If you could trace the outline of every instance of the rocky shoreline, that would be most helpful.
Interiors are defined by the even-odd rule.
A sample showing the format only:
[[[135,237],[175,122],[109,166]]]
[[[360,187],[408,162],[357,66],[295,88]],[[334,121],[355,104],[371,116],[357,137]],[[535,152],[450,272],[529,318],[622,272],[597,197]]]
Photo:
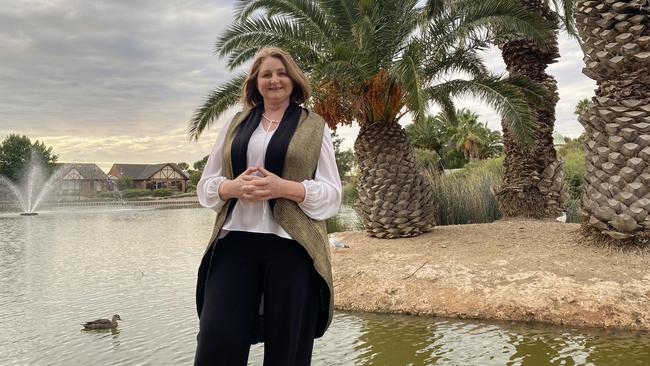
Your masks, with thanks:
[[[449,317],[543,322],[559,325],[650,330],[650,252],[613,250],[581,241],[579,225],[559,223],[555,221],[517,220],[502,220],[494,223],[436,227],[432,232],[413,238],[386,240],[371,238],[361,231],[337,233],[336,237],[350,248],[331,248],[336,308],[340,310],[399,313]]]

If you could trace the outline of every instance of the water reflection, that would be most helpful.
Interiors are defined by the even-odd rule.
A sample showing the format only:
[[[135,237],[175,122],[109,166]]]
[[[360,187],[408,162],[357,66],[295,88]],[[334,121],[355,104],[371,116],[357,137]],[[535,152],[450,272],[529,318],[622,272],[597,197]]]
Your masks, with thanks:
[[[200,209],[177,209],[173,210],[90,210],[42,213],[34,217],[0,214],[0,365],[136,365],[186,365],[192,363],[198,326],[194,305],[194,289],[197,267],[215,215],[211,211]],[[464,321],[408,316],[337,312],[331,327],[324,337],[315,342],[313,365],[644,365],[650,362],[650,340],[646,333],[600,331],[497,322]],[[82,332],[80,323],[89,319],[104,318],[117,313],[125,319],[115,331]],[[257,345],[251,350],[250,365],[261,365],[264,346]]]
[[[641,333],[631,334],[627,332],[619,331],[601,331],[585,341],[585,346],[591,350],[585,359],[587,363],[595,365],[646,365],[650,363],[650,333]]]
[[[565,329],[537,324],[527,324],[504,322],[491,322],[464,320],[450,320],[411,316],[352,313],[345,316],[357,316],[364,321],[363,328],[354,345],[357,356],[347,364],[362,365],[556,365],[646,365],[650,360],[650,335],[644,332],[606,331],[595,329]]]
[[[440,347],[435,345],[432,349],[428,348],[441,336],[436,334],[435,325],[424,322],[418,322],[408,321],[408,318],[392,315],[372,316],[364,319],[364,328],[355,345],[355,349],[359,353],[354,363],[365,365],[373,364],[382,365],[394,365],[403,364],[407,359],[410,364],[421,364],[432,363]],[[399,333],[394,331],[400,329]]]

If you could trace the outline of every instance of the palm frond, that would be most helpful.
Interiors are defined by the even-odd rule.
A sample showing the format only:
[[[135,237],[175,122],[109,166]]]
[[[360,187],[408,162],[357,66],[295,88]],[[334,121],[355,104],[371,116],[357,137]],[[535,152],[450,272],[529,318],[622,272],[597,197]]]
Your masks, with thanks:
[[[489,73],[479,55],[474,50],[463,48],[456,48],[442,52],[437,52],[429,57],[423,67],[425,75],[438,78],[459,73],[464,73],[471,77],[475,77]]]
[[[421,15],[418,9],[416,8],[417,0],[403,0],[401,1],[383,1],[380,6],[375,5],[372,10],[373,12],[373,31],[376,42],[377,49],[373,49],[373,53],[378,56],[378,63],[380,68],[385,68],[394,62],[394,58],[413,35],[419,25]]]
[[[232,69],[240,65],[247,60],[237,56],[246,50],[255,49],[271,45],[281,47],[289,51],[311,59],[318,59],[318,47],[322,38],[314,31],[313,27],[302,27],[289,19],[276,17],[266,18],[261,17],[233,23],[224,32],[218,39],[215,44],[216,53],[221,56],[230,55],[228,66]]]
[[[423,75],[420,66],[422,62],[423,54],[422,45],[415,41],[410,43],[405,50],[401,59],[396,61],[394,69],[396,78],[403,89],[405,102],[407,107],[414,115],[415,119],[419,119],[425,112],[427,108],[427,101],[422,88],[424,84]]]
[[[238,21],[244,21],[250,18],[255,11],[260,10],[265,10],[267,17],[280,15],[289,17],[298,22],[311,25],[313,29],[318,30],[325,39],[336,39],[336,30],[333,23],[329,20],[326,14],[316,1],[308,0],[238,0],[235,6],[235,15]]]
[[[364,71],[359,66],[359,65],[352,60],[346,59],[336,59],[332,60],[323,60],[323,62],[315,66],[313,71],[310,73],[310,77],[313,82],[320,80],[330,80],[334,79],[349,80],[354,80],[359,83],[363,82]]]
[[[239,99],[242,85],[247,75],[242,73],[237,75],[232,79],[211,92],[200,107],[196,109],[192,118],[189,123],[188,130],[188,134],[189,140],[197,140],[204,131],[229,108],[235,105]]]
[[[442,83],[431,87],[426,90],[427,94],[432,95],[446,94],[455,97],[461,97],[471,95],[477,97],[495,109],[501,117],[502,117],[518,143],[526,145],[532,141],[532,137],[535,126],[536,116],[530,109],[522,92],[505,78],[493,76],[486,76],[469,80],[454,80]]]
[[[253,46],[249,47],[241,47],[236,49],[231,52],[228,58],[228,64],[231,69],[238,66],[243,64],[247,61],[252,59],[262,46]]]
[[[443,12],[432,18],[428,30],[429,34],[438,35],[435,44],[454,44],[459,40],[472,39],[488,32],[489,36],[494,39],[503,34],[516,34],[527,38],[541,46],[545,46],[553,41],[555,27],[538,14],[529,9],[520,0],[457,0],[450,2]]]
[[[453,100],[453,96],[444,88],[429,87],[423,91],[429,102],[431,102],[439,106],[442,110],[441,116],[450,124],[454,124],[457,122],[456,109],[455,104]]]
[[[443,11],[446,4],[449,0],[427,0],[425,5],[426,13],[427,17],[431,18],[437,16]]]
[[[320,7],[328,14],[331,21],[336,24],[336,29],[339,39],[344,39],[351,40],[353,37],[353,25],[356,23],[359,16],[359,2],[352,0],[318,0]]]
[[[529,104],[538,105],[542,105],[548,103],[549,97],[550,97],[549,92],[543,85],[523,75],[511,74],[504,79],[508,84],[516,88],[525,98]]]
[[[561,21],[563,27],[567,32],[570,36],[581,42],[576,29],[575,25],[575,21],[573,17],[573,0],[550,0],[553,5],[554,9],[552,9]],[[546,2],[550,7],[549,1],[547,0]]]

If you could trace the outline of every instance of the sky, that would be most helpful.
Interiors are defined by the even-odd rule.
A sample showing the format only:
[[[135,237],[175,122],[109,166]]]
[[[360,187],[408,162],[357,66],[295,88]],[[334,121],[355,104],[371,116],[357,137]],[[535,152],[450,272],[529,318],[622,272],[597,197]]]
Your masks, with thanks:
[[[235,111],[226,112],[197,142],[189,142],[186,133],[188,123],[195,109],[209,92],[233,74],[214,53],[215,38],[232,22],[234,0],[206,0],[164,1],[142,0],[0,0],[0,140],[12,133],[24,135],[53,147],[61,162],[94,162],[107,173],[113,163],[142,163],[187,162],[191,164],[209,153],[221,126]],[[582,54],[576,41],[563,36],[560,40],[561,60],[547,69],[558,81],[560,101],[557,107],[556,130],[564,136],[575,137],[583,131],[572,112],[578,100],[592,96],[596,83],[581,74]],[[491,129],[500,129],[500,120],[496,114],[475,99],[458,100],[458,107],[470,106]],[[498,50],[493,48],[484,53],[486,63],[493,72],[502,73],[505,69]],[[343,148],[351,148],[359,128],[338,128],[339,135],[344,138]]]

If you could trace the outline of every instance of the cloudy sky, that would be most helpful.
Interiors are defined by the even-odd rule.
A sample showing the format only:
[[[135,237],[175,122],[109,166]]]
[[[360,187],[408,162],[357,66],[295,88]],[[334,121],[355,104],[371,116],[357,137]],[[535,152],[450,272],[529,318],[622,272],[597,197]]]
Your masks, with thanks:
[[[195,162],[208,153],[219,129],[220,121],[196,142],[188,142],[186,135],[187,123],[194,110],[208,92],[231,75],[224,62],[213,55],[213,44],[218,34],[231,22],[233,0],[170,0],[164,1],[142,0],[0,0],[0,140],[12,133],[23,134],[52,146],[62,162],[94,162],[107,172],[113,163]],[[592,95],[595,83],[581,74],[582,60],[576,41],[561,38],[562,60],[548,69],[558,80],[561,99],[558,108],[556,129],[565,136],[577,136],[583,131],[572,112],[578,100]],[[477,111],[492,129],[500,129],[499,120],[493,112],[471,100],[459,102]],[[488,64],[496,73],[505,70],[497,50],[489,50],[485,55]],[[338,130],[345,139],[344,147],[351,147],[356,133],[355,127]]]

